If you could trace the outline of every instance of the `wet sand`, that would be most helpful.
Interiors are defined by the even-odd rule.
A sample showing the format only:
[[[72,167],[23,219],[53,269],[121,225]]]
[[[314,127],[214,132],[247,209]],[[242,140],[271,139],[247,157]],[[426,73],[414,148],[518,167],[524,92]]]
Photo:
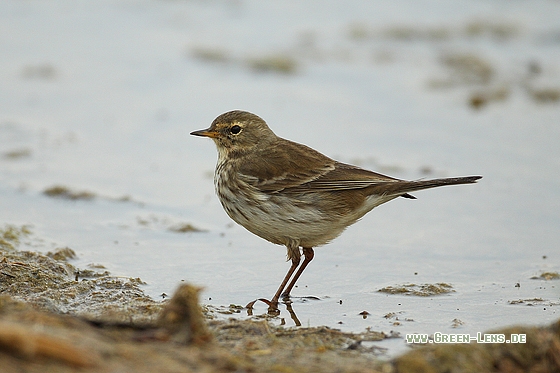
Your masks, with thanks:
[[[180,285],[171,299],[158,302],[145,295],[141,288],[142,281],[138,278],[118,278],[103,270],[80,270],[68,262],[76,255],[71,248],[62,248],[45,254],[18,250],[19,242],[31,232],[25,227],[8,226],[0,232],[0,355],[3,372],[111,372],[115,371],[158,372],[418,372],[476,371],[519,372],[525,371],[552,372],[560,370],[560,321],[546,327],[513,327],[494,332],[504,333],[507,338],[512,334],[526,334],[527,344],[490,343],[418,345],[409,352],[391,360],[380,358],[374,342],[389,338],[399,338],[370,330],[360,333],[348,333],[326,327],[278,327],[265,318],[248,320],[216,318],[214,309],[199,305],[198,295],[200,288],[187,284]]]

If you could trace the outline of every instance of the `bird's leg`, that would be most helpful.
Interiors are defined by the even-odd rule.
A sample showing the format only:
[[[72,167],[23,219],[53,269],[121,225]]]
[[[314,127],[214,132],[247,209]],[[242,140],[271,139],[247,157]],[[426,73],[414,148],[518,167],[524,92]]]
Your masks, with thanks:
[[[281,284],[274,296],[270,301],[269,307],[269,311],[277,309],[278,303],[279,298],[287,283],[290,278],[295,270],[298,266],[300,262],[300,258],[299,257],[295,258],[296,257],[292,258],[292,262],[291,266]],[[304,260],[307,260],[307,256],[306,259]]]
[[[254,303],[259,300],[265,302],[269,306],[268,311],[270,313],[274,313],[278,312],[278,302],[281,295],[283,299],[289,299],[290,293],[292,289],[303,272],[304,270],[314,257],[314,250],[310,247],[308,248],[304,247],[303,250],[304,259],[300,266],[300,256],[292,256],[292,264],[277,291],[270,301],[261,298],[249,303],[246,307],[251,309]],[[291,281],[285,290],[286,285],[296,269],[299,264],[299,268]]]
[[[305,256],[304,260],[296,273],[294,277],[286,289],[282,294],[282,298],[289,298],[291,290],[295,285],[298,279],[303,272],[306,267],[313,258],[314,256],[314,251],[310,246],[309,248],[303,247],[303,255]],[[280,293],[285,284],[283,283],[279,291]],[[289,273],[293,272],[293,264],[291,270]],[[279,296],[279,292],[275,296]],[[287,281],[287,278],[284,280]]]

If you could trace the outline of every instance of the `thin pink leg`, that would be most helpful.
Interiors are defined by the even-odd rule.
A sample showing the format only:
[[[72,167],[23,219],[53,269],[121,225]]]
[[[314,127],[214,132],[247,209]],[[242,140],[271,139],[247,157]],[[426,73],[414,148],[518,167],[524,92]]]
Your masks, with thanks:
[[[283,298],[289,298],[292,289],[303,272],[308,264],[309,264],[314,257],[314,252],[312,248],[307,248],[303,247],[303,254],[305,258],[292,280],[282,295]],[[279,292],[283,289],[284,283],[283,283]],[[274,295],[279,297],[279,293]],[[291,271],[293,271],[292,269],[291,267]]]

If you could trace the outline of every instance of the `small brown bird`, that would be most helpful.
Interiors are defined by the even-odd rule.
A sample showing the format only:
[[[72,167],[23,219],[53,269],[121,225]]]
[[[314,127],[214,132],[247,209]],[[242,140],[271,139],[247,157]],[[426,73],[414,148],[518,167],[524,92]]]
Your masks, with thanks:
[[[398,197],[416,199],[408,192],[448,185],[475,183],[482,176],[474,176],[414,181],[401,180],[350,165],[338,162],[306,146],[276,136],[263,119],[256,115],[245,111],[230,111],[217,117],[208,129],[195,131],[191,135],[209,137],[215,142],[218,152],[218,159],[214,177],[215,189],[221,203],[227,214],[237,223],[258,236],[272,243],[286,246],[288,259],[292,264],[277,292],[270,301],[263,299],[269,306],[269,311],[276,310],[280,296],[287,300],[297,280],[314,256],[313,248],[328,243],[342,233],[344,229],[354,223],[375,207]],[[302,252],[305,258],[300,266]],[[297,268],[294,278],[288,283]]]

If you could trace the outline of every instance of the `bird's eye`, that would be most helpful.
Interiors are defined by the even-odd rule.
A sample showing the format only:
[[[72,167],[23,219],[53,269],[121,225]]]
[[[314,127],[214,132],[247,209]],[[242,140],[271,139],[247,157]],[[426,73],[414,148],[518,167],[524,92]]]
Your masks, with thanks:
[[[235,125],[231,127],[230,132],[235,135],[240,133],[241,131],[241,127],[239,125]]]

